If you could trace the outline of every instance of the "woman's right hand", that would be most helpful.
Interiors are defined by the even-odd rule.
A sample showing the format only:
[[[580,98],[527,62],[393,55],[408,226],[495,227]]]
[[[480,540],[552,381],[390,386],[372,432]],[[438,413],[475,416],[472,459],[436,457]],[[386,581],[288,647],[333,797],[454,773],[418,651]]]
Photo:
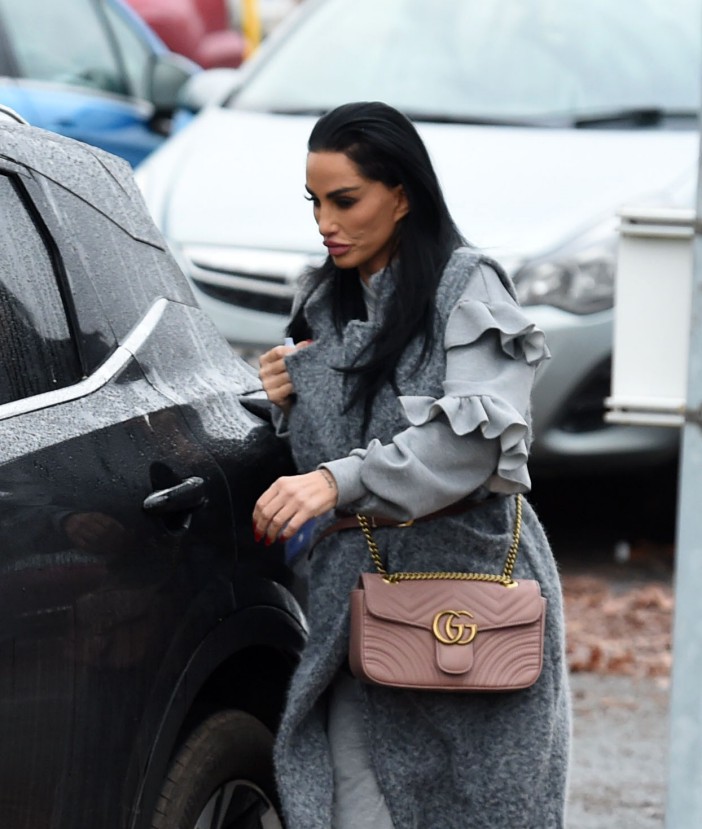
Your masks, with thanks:
[[[294,388],[288,374],[284,359],[288,355],[300,348],[309,345],[310,341],[305,341],[295,346],[280,345],[264,353],[259,360],[259,376],[264,389],[270,401],[279,407],[287,414],[291,405]]]
[[[277,346],[261,355],[259,362],[259,376],[264,390],[270,401],[287,413],[290,407],[291,399],[294,389],[286,368],[284,360],[285,356],[295,351],[294,346]]]

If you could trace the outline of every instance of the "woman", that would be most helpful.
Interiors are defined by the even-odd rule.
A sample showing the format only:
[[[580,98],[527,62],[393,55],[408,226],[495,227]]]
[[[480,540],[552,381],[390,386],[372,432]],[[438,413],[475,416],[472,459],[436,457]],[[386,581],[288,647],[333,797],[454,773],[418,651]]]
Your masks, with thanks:
[[[329,257],[303,284],[288,331],[298,346],[278,346],[261,357],[261,383],[280,413],[279,431],[288,434],[299,474],[278,479],[260,498],[254,510],[254,532],[267,543],[292,537],[310,517],[359,512],[400,523],[418,517],[411,527],[385,526],[373,532],[391,570],[459,570],[501,572],[515,517],[515,494],[528,491],[529,396],[536,366],[547,356],[543,335],[522,314],[508,279],[498,266],[465,245],[449,214],[425,147],[411,123],[395,110],[381,103],[356,103],[337,108],[318,120],[309,139],[306,189]],[[525,501],[521,543],[515,576],[537,578],[548,603],[543,672],[532,688],[505,695],[417,692],[362,684],[350,676],[347,666],[349,593],[362,571],[374,570],[362,532],[352,529],[327,535],[314,547],[309,574],[309,641],[292,682],[277,741],[276,768],[287,829],[452,829],[562,828],[570,731],[560,586],[552,555],[538,520]]]

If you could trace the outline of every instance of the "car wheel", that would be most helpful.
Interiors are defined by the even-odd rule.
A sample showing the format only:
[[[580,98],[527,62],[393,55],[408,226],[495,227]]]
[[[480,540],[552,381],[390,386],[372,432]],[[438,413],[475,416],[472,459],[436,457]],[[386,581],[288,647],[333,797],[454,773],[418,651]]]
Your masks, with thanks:
[[[256,718],[244,712],[228,710],[216,713],[204,721],[188,738],[177,752],[163,786],[152,822],[152,829],[283,829],[277,810],[272,765],[272,735]]]

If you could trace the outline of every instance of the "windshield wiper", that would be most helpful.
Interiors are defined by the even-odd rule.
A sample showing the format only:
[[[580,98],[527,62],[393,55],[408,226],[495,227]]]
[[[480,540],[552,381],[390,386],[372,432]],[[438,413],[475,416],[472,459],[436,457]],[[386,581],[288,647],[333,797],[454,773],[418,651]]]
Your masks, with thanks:
[[[320,117],[326,113],[327,109],[319,107],[274,107],[267,111],[273,114],[283,115],[306,116],[311,116]]]
[[[592,128],[614,126],[622,124],[637,127],[657,126],[666,121],[699,119],[699,112],[695,110],[675,110],[653,107],[633,107],[578,113],[569,112],[547,113],[529,116],[509,116],[468,114],[464,115],[425,111],[404,111],[411,121],[446,124],[517,127]],[[323,107],[274,107],[268,111],[275,114],[321,117],[328,110]]]
[[[498,116],[483,116],[470,114],[462,115],[455,115],[443,113],[405,111],[406,115],[413,121],[435,123],[467,125],[533,127],[550,125],[550,121],[546,121],[540,117]]]
[[[577,128],[584,128],[624,124],[640,127],[659,126],[663,121],[679,119],[686,120],[699,119],[699,112],[695,110],[675,110],[653,107],[632,107],[589,113],[577,114],[572,117],[571,125]]]

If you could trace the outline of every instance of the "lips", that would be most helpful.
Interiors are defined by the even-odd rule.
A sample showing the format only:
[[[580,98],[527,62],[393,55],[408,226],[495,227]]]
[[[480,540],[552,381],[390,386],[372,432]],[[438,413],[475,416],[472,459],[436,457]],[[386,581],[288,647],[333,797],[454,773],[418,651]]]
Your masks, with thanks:
[[[343,244],[330,241],[325,241],[324,244],[328,249],[329,253],[332,257],[338,257],[344,254],[349,251],[351,246],[347,244]]]

